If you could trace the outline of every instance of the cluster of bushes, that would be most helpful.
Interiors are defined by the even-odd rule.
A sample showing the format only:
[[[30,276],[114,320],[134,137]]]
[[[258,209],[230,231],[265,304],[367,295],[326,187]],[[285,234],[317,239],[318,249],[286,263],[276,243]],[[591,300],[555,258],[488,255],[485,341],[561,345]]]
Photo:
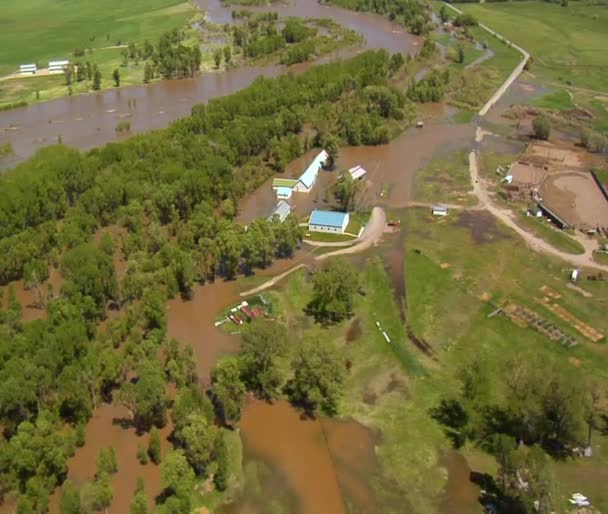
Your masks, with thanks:
[[[421,80],[416,83],[411,83],[407,91],[407,95],[411,100],[424,103],[429,102],[438,102],[442,100],[450,77],[449,70],[442,72],[435,69]]]
[[[397,22],[403,25],[412,33],[419,35],[428,33],[432,29],[432,25],[430,15],[430,8],[423,2],[416,0],[331,0],[329,3],[353,10],[371,12],[384,15]]]

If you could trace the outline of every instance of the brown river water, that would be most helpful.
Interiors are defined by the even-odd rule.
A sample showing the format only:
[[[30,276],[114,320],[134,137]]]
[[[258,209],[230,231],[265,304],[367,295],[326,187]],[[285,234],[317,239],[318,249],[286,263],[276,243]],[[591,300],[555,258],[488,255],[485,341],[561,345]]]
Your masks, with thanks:
[[[271,77],[287,71],[283,66],[266,66],[260,67],[244,66],[226,71],[202,73],[199,77],[191,79],[161,81],[153,84],[123,88],[65,98],[6,111],[0,113],[0,144],[8,142],[13,145],[14,155],[4,160],[4,167],[11,166],[33,154],[38,148],[58,142],[59,136],[64,144],[82,149],[88,149],[122,138],[115,129],[119,120],[128,119],[131,124],[131,134],[164,127],[179,118],[189,115],[193,105],[235,92],[249,85],[259,76]],[[384,48],[392,52],[415,53],[420,39],[407,33],[400,26],[374,14],[358,13],[334,7],[324,6],[312,0],[297,0],[287,5],[280,6],[278,10],[283,16],[326,17],[357,31],[366,39],[362,49],[373,49]],[[207,12],[210,20],[223,23],[231,21],[231,9],[223,6],[220,0],[197,0],[197,4]],[[307,64],[291,67],[296,73],[307,68]]]
[[[351,420],[308,419],[284,401],[271,404],[249,399],[241,423],[245,463],[261,462],[271,470],[261,484],[262,496],[248,493],[224,510],[225,514],[260,514],[267,511],[266,499],[277,490],[284,495],[291,511],[303,514],[345,514],[349,512],[371,513],[381,511],[371,483],[380,471],[375,454],[376,436],[363,426]],[[194,79],[169,81],[67,98],[0,113],[0,143],[11,142],[16,154],[9,164],[25,159],[42,146],[55,143],[60,135],[64,143],[82,149],[99,146],[119,138],[114,129],[119,119],[128,116],[133,132],[142,132],[166,126],[175,119],[188,115],[193,105],[243,89],[259,76],[274,76],[286,70],[281,66],[247,67],[216,73],[206,73]],[[403,207],[409,199],[414,174],[434,156],[470,146],[475,127],[448,123],[449,112],[435,105],[434,119],[427,121],[423,130],[411,129],[387,145],[372,147],[347,147],[340,150],[338,169],[361,164],[369,171],[362,202],[365,206],[382,205],[390,209]],[[80,484],[92,478],[99,449],[112,445],[117,449],[119,470],[113,478],[114,499],[108,513],[127,513],[137,476],[144,477],[150,505],[160,492],[159,468],[151,464],[141,466],[136,459],[137,444],[147,443],[147,436],[137,436],[133,429],[121,427],[119,420],[126,414],[122,408],[105,404],[96,410],[86,429],[86,443],[69,462],[69,478]],[[213,324],[218,312],[239,300],[239,282],[219,280],[196,288],[191,300],[173,299],[167,303],[168,335],[193,346],[200,376],[204,381],[219,356],[238,352],[239,338],[219,330]],[[296,0],[276,8],[283,15],[330,18],[361,33],[366,41],[364,48],[380,48],[414,54],[420,39],[405,33],[401,27],[378,16],[328,7],[311,0]],[[256,217],[269,215],[276,202],[269,181],[240,203],[239,221],[247,223]],[[302,214],[327,202],[326,189],[336,178],[337,172],[323,172],[315,190],[309,195],[295,194],[293,200],[297,212]],[[291,259],[277,261],[267,269],[256,273],[263,277],[276,275],[302,262],[313,263],[308,249],[302,249]],[[24,307],[24,318],[29,320],[44,316],[44,310],[31,307],[36,298],[35,291],[27,291],[17,283],[17,296]],[[217,0],[197,0],[212,21],[230,22],[230,11]],[[285,176],[297,176],[314,155],[312,151],[290,164]],[[450,496],[450,481],[468,483],[468,474],[446,462],[450,475],[446,497]],[[49,282],[58,290],[61,284],[60,273],[52,272]],[[51,514],[59,513],[57,491],[51,499]],[[468,514],[470,504],[465,502],[462,508],[440,511]],[[395,267],[390,274],[401,277],[403,272],[393,258]],[[124,274],[124,262],[116,262],[118,268]],[[163,430],[164,437],[170,432],[170,426]],[[296,72],[309,66],[296,67]]]

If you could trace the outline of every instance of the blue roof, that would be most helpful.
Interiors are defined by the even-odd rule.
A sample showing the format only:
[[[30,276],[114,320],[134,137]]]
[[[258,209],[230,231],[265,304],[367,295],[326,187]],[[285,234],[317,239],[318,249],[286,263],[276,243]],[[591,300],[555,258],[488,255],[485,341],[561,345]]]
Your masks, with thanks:
[[[276,193],[278,197],[284,197],[288,198],[291,197],[293,191],[292,188],[288,187],[280,187],[276,188]]]
[[[331,211],[314,210],[311,214],[309,221],[309,225],[318,225],[341,228],[344,226],[346,217],[348,216],[347,213]]]
[[[312,187],[316,179],[319,170],[325,162],[328,156],[327,152],[323,149],[315,158],[309,166],[298,179],[308,188]]]

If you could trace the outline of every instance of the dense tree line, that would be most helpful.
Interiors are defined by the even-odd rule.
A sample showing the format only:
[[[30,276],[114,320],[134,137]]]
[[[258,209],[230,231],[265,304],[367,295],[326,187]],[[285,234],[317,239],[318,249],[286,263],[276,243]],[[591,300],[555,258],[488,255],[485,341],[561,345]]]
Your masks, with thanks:
[[[384,15],[408,28],[408,30],[415,34],[424,34],[430,31],[432,26],[429,7],[423,2],[416,0],[330,0],[330,3],[346,8],[359,11],[373,12],[379,14]]]
[[[140,431],[152,431],[148,449],[134,449],[141,461],[160,462],[164,493],[159,512],[188,512],[192,479],[213,475],[217,488],[226,487],[226,450],[219,429],[213,424],[213,409],[198,387],[192,352],[166,337],[165,300],[179,293],[188,295],[194,283],[267,265],[274,257],[291,255],[302,235],[297,218],[289,217],[285,222],[256,220],[246,228],[234,221],[240,198],[313,143],[322,143],[335,157],[339,142],[336,136],[339,104],[346,97],[356,98],[371,116],[396,115],[399,102],[386,87],[390,57],[384,52],[368,52],[348,61],[317,67],[301,75],[258,80],[248,89],[194,108],[191,115],[167,128],[83,153],[59,145],[47,148],[0,178],[0,283],[22,278],[38,292],[39,304],[46,306],[47,318],[24,324],[13,287],[8,288],[7,308],[0,311],[0,421],[5,433],[0,445],[0,493],[17,495],[20,514],[45,511],[50,491],[65,481],[67,459],[84,440],[84,425],[101,402],[113,402],[124,407],[128,422]],[[342,367],[334,351],[318,343],[314,350],[288,360],[300,371],[289,376],[273,363],[286,339],[279,330],[277,348],[265,349],[271,338],[249,336],[237,366],[227,364],[213,373],[213,390],[219,416],[229,425],[237,419],[245,388],[271,396],[289,383],[292,399],[312,410],[333,410],[338,393],[328,373],[339,377]],[[65,505],[81,502],[82,509],[103,509],[112,501],[107,471],[76,491],[65,485]],[[170,416],[174,424],[173,449],[163,456],[155,429],[164,426]],[[65,281],[59,291],[45,290],[50,265],[59,268]],[[107,322],[103,332],[96,329],[109,308],[123,308],[123,316]],[[306,121],[315,127],[319,136],[307,142],[300,134]],[[124,277],[118,278],[113,262],[117,255],[128,260]],[[329,303],[341,309],[333,317],[347,314],[349,304]],[[134,491],[133,509],[137,510],[144,492]],[[316,376],[317,362],[334,363]],[[173,402],[167,394],[168,383],[177,391]]]

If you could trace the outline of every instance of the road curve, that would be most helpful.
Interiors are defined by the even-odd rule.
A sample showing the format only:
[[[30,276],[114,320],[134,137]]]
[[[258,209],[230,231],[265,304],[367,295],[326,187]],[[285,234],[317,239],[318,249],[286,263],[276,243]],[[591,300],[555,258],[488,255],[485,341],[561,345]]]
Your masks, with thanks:
[[[506,80],[482,108],[479,112],[479,116],[485,116],[491,107],[497,103],[507,90],[522,72],[530,58],[530,54],[524,49],[505,38],[485,25],[480,23],[479,26],[486,31],[498,39],[504,42],[521,53],[523,58]],[[448,3],[444,2],[445,5],[459,14],[463,14],[463,12],[458,8]]]

